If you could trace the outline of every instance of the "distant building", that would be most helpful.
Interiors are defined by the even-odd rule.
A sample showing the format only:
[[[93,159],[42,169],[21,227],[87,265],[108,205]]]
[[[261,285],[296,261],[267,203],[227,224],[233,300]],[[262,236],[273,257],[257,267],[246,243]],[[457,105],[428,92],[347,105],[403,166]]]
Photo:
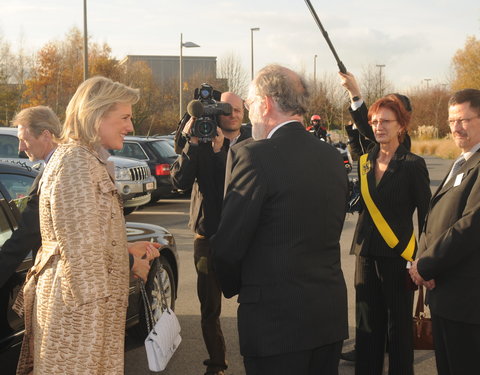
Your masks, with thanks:
[[[174,79],[179,79],[179,56],[138,55],[128,55],[120,61],[120,64],[131,64],[140,61],[145,62],[151,68],[155,81],[160,84],[166,82],[170,82]],[[202,76],[207,79],[216,78],[216,71],[217,57],[211,56],[182,56],[183,72],[183,80],[187,82],[190,78]]]

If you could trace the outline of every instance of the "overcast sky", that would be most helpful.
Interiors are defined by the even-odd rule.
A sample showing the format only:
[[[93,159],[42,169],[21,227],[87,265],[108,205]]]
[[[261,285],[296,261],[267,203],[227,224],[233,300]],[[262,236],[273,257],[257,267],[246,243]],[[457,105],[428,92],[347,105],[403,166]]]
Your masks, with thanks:
[[[239,54],[246,71],[250,73],[250,28],[259,27],[261,31],[254,32],[255,70],[273,61],[303,72],[309,77],[313,76],[314,55],[317,54],[317,76],[335,73],[338,69],[328,47],[303,0],[89,0],[88,5],[88,32],[94,42],[110,44],[114,56],[120,59],[129,54],[179,55],[180,32],[185,40],[199,44],[201,48],[184,49],[184,55],[221,57],[232,52]],[[430,85],[446,83],[451,70],[451,58],[458,49],[463,47],[467,36],[473,35],[480,39],[480,0],[405,0],[401,1],[377,0],[311,0],[341,59],[349,70],[358,76],[371,64],[384,64],[386,77],[399,91],[425,83],[424,78],[431,78]],[[83,28],[83,0],[0,0],[0,33],[15,49],[21,41],[27,50],[35,51],[49,41],[63,39],[67,31],[73,27]]]

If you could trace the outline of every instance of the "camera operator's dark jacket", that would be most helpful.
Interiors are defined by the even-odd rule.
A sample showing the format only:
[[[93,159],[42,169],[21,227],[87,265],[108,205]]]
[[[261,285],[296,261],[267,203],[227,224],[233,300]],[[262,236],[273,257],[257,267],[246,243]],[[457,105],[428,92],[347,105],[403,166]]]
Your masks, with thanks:
[[[229,141],[226,137],[221,151],[214,154],[211,142],[203,143],[196,145],[186,144],[182,152],[173,165],[171,171],[171,176],[173,184],[177,189],[187,190],[192,188],[191,199],[189,227],[196,233],[209,238],[216,232],[220,219],[223,200],[226,162],[229,145]],[[242,126],[240,135],[237,143],[251,137],[251,129]]]

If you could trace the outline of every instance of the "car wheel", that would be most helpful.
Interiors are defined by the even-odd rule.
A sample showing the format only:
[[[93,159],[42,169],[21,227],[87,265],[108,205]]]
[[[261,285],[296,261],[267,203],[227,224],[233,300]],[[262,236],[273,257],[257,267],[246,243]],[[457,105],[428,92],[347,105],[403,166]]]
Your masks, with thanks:
[[[146,290],[152,310],[155,323],[163,313],[160,288],[160,280],[162,280],[168,306],[173,310],[175,309],[176,290],[176,286],[173,271],[166,257],[160,256],[152,265],[146,285]],[[143,301],[140,301],[139,318],[139,324],[133,327],[131,331],[132,334],[142,340],[148,335],[148,328],[147,326]]]

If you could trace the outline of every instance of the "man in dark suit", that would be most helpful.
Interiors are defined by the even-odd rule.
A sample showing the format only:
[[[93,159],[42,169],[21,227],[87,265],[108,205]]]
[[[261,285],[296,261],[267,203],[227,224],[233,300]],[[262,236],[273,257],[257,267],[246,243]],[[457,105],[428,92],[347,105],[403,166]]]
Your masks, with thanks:
[[[188,140],[180,155],[173,165],[171,171],[172,181],[175,187],[185,190],[192,188],[191,198],[189,227],[195,232],[194,249],[194,260],[197,273],[197,292],[201,307],[201,324],[204,341],[210,357],[203,362],[207,368],[206,375],[222,375],[227,367],[225,342],[219,319],[221,311],[221,293],[215,273],[211,265],[211,249],[210,238],[217,230],[222,207],[227,154],[229,147],[250,137],[251,133],[250,129],[242,127],[243,111],[243,101],[237,94],[226,92],[221,95],[221,101],[231,104],[233,113],[229,116],[220,116],[217,131],[217,136],[210,142],[200,142],[198,138],[191,136],[190,131],[195,119],[190,119],[183,130],[184,136]]]
[[[429,289],[427,299],[432,315],[434,343],[437,367],[439,375],[471,374],[478,373],[478,360],[480,353],[480,198],[480,90],[472,89],[465,89],[454,94],[449,101],[449,121],[453,139],[462,152],[449,173],[433,196],[419,245],[419,257],[414,263],[410,271],[413,279],[418,285],[423,284]]]
[[[37,161],[42,160],[47,161],[56,148],[56,144],[54,140],[54,136],[59,136],[61,127],[60,123],[56,115],[49,107],[41,106],[25,108],[17,114],[11,123],[18,128],[19,148],[19,152],[25,152],[30,161]],[[29,199],[26,207],[22,213],[18,228],[12,234],[10,238],[3,245],[0,251],[0,287],[6,282],[15,271],[18,266],[31,250],[35,255],[41,244],[41,240],[39,222],[39,206],[37,190],[42,171],[37,176],[29,191]]]
[[[253,142],[233,146],[227,167],[227,187],[219,230],[213,238],[214,264],[224,295],[228,298],[239,294],[238,325],[241,349],[247,374],[278,375],[337,374],[339,358],[343,340],[348,336],[346,288],[340,264],[340,236],[345,216],[347,191],[347,178],[340,154],[334,148],[305,131],[302,120],[307,108],[308,93],[304,80],[291,70],[277,65],[270,65],[261,70],[250,86],[249,96],[245,102],[253,128]]]

